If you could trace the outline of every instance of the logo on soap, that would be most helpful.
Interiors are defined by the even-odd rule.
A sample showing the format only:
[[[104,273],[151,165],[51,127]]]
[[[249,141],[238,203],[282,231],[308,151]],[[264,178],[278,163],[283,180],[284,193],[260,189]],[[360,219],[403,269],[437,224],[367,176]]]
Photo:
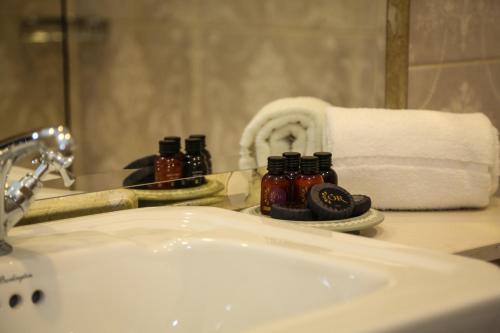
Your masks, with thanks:
[[[330,205],[332,205],[336,203],[343,203],[348,204],[350,203],[346,202],[343,196],[334,193],[330,193],[326,191],[322,191],[321,194],[322,201]]]
[[[11,277],[7,277],[4,275],[0,275],[0,284],[4,284],[16,282],[20,283],[24,280],[26,279],[30,279],[34,276],[33,275],[29,273],[25,273],[21,275],[17,275],[13,274]]]

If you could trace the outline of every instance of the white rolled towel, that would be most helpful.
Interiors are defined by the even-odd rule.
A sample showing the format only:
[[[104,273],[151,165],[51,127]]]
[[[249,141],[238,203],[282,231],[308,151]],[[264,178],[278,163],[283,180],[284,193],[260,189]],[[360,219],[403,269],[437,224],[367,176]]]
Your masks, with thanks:
[[[353,193],[366,194],[372,198],[374,207],[382,209],[443,209],[485,207],[498,188],[499,164],[499,151],[498,132],[485,115],[480,113],[462,114],[435,111],[413,110],[356,109],[332,107],[327,110],[324,143],[325,150],[331,151],[334,157],[334,167],[339,176],[339,184]]]
[[[311,97],[293,97],[276,100],[266,105],[259,111],[245,128],[240,141],[240,154],[239,165],[241,169],[255,168],[266,165],[268,155],[280,155],[286,151],[294,151],[310,155],[317,151],[321,151],[323,146],[323,132],[325,120],[325,110],[331,105],[319,99]]]

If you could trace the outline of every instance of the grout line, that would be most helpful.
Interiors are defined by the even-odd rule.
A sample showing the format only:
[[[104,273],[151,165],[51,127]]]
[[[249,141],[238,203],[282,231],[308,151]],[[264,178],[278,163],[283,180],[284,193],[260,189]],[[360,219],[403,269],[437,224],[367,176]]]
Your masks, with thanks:
[[[62,59],[63,81],[63,87],[64,119],[64,125],[71,129],[71,102],[70,98],[71,90],[71,81],[69,52],[68,27],[68,15],[67,0],[60,0],[60,20],[62,35],[61,52]]]
[[[386,47],[385,80],[385,107],[393,109],[402,109],[407,108],[408,96],[409,49],[409,40],[410,0],[387,0],[386,25]]]
[[[473,59],[469,60],[465,60],[451,61],[443,63],[418,64],[409,66],[409,70],[429,69],[436,68],[449,68],[458,67],[466,65],[476,65],[495,64],[500,63],[500,56],[495,58]]]

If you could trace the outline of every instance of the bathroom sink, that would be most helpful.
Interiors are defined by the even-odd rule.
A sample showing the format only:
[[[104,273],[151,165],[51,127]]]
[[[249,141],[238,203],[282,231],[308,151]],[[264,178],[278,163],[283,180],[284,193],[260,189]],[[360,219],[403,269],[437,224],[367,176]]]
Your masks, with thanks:
[[[15,228],[10,232],[9,239],[15,250],[9,255],[0,257],[0,332],[285,332],[369,331],[374,332],[413,331],[484,331],[500,324],[500,271],[492,265],[469,259],[406,247],[349,235],[293,226],[286,223],[216,208],[202,207],[157,207],[116,212]]]

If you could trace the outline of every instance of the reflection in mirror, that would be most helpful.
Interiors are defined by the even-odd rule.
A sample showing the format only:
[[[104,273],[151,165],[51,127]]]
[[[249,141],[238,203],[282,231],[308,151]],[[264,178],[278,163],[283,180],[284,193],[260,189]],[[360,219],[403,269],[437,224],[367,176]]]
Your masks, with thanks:
[[[76,176],[76,183],[69,191],[90,192],[120,188],[131,184],[123,181],[134,171],[122,169],[135,160],[159,154],[158,142],[168,136],[181,136],[181,148],[185,151],[185,139],[194,134],[205,134],[207,148],[211,152],[214,176],[239,169],[239,144],[244,128],[263,106],[279,98],[291,96],[314,96],[330,103],[345,106],[383,106],[384,91],[386,0],[316,1],[302,0],[253,2],[217,1],[199,1],[121,2],[89,0],[69,0],[46,2],[30,0],[21,3],[9,1],[0,3],[0,50],[0,68],[4,69],[0,78],[0,117],[7,120],[0,123],[0,136],[4,137],[21,132],[28,128],[63,123],[70,127],[77,143],[72,171]],[[19,29],[28,25],[33,32],[49,32],[58,38],[41,39],[35,44],[18,35]],[[44,198],[67,193],[67,189],[58,188],[56,180],[49,180],[42,192]],[[67,23],[58,34],[57,25],[59,21]],[[150,172],[142,182],[152,182]],[[90,26],[105,26],[105,29],[91,29]]]
[[[234,210],[245,208],[250,201],[258,203],[261,176],[266,172],[262,168],[250,170],[241,170],[230,172],[213,174],[204,176],[203,184],[195,186],[193,181],[196,177],[178,179],[170,181],[147,183],[123,187],[123,181],[136,170],[124,170],[116,172],[79,176],[69,190],[64,190],[64,184],[60,178],[52,176],[44,182],[44,188],[47,192],[41,199],[51,198],[51,192],[60,195],[75,195],[84,193],[114,190],[122,188],[132,191],[138,196],[139,206],[146,206],[170,204],[193,204],[206,202],[207,205],[224,206]],[[164,186],[170,189],[158,189]],[[165,186],[169,184],[173,186]]]
[[[214,173],[239,169],[239,142],[245,126],[264,105],[279,98],[291,96],[315,96],[333,104],[345,106],[384,106],[384,81],[386,0],[326,1],[295,0],[279,1],[179,1],[131,2],[126,7],[119,2],[106,2],[91,0],[73,0],[70,17],[104,17],[109,25],[109,35],[102,41],[90,42],[79,40],[75,29],[69,28],[70,50],[69,54],[73,102],[71,124],[79,143],[75,171],[77,175],[97,173],[120,169],[132,161],[158,152],[158,141],[166,136],[180,136],[184,148],[184,139],[193,134],[206,134],[207,146],[212,154]]]
[[[260,199],[260,179],[265,172],[262,168],[253,170],[245,170],[214,174],[204,176],[205,180],[202,185],[196,186],[175,188],[180,184],[190,183],[191,179],[186,178],[173,181],[145,184],[135,186],[123,187],[122,182],[135,170],[128,170],[77,177],[75,182],[70,189],[65,189],[62,179],[53,176],[47,177],[38,200],[33,203],[29,211],[19,223],[21,225],[50,221],[60,219],[133,208],[166,205],[183,206],[187,205],[208,206],[217,207],[234,210],[238,210],[257,205]],[[166,187],[172,189],[157,189],[160,187]],[[164,186],[169,183],[175,186]]]

